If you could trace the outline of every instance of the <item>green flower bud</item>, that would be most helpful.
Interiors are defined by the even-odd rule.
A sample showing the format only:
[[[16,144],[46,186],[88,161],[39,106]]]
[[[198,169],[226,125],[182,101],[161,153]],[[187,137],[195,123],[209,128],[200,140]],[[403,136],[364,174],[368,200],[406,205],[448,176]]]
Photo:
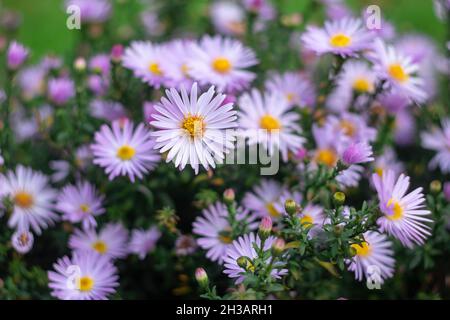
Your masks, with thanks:
[[[336,205],[340,206],[344,204],[346,199],[346,197],[344,193],[342,192],[337,192],[333,195],[333,199]]]
[[[293,199],[289,199],[285,201],[285,209],[287,213],[291,216],[293,216],[299,213],[300,209],[300,207]]]
[[[439,180],[435,180],[430,183],[430,191],[435,194],[438,194],[442,189],[442,184]]]

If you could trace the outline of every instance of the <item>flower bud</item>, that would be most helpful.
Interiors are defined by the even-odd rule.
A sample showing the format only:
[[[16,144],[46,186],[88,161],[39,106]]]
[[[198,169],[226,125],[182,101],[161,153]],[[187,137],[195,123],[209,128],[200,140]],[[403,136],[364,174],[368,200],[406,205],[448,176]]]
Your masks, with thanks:
[[[86,60],[84,58],[80,57],[79,57],[75,60],[74,64],[74,67],[76,71],[81,72],[85,71],[86,67]]]
[[[261,240],[265,240],[270,236],[272,229],[272,221],[270,217],[267,216],[262,219],[260,224],[259,227],[258,234]]]
[[[112,47],[110,56],[112,61],[117,63],[121,61],[124,49],[122,45],[118,44],[117,44]]]
[[[7,64],[8,68],[12,70],[16,70],[21,67],[27,58],[29,54],[29,50],[19,43],[15,41],[13,41],[9,46],[7,53]]]
[[[346,197],[344,193],[342,192],[336,192],[333,196],[334,203],[339,206],[344,204],[345,202]]]
[[[430,183],[430,191],[435,194],[438,194],[442,189],[442,184],[439,180],[435,180]]]
[[[298,204],[292,199],[289,199],[285,201],[285,209],[287,213],[291,216],[293,216],[297,214],[300,210],[300,208]]]
[[[199,287],[205,288],[208,286],[209,282],[208,276],[206,272],[203,268],[197,268],[195,271],[195,278],[198,283],[201,286]]]
[[[281,238],[277,238],[274,242],[272,246],[272,255],[276,257],[276,256],[280,256],[283,252],[285,248],[285,241]]]
[[[229,188],[224,191],[223,196],[224,202],[229,205],[233,203],[235,200],[235,193],[233,189]]]

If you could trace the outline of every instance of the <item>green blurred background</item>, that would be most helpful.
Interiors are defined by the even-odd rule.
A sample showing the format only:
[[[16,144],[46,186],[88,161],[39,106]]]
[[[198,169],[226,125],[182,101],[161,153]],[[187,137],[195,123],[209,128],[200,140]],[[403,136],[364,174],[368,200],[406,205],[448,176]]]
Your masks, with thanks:
[[[71,50],[73,44],[76,39],[78,31],[66,29],[66,15],[63,9],[63,0],[0,0],[0,10],[7,8],[19,11],[22,15],[22,25],[17,35],[19,40],[33,49],[33,60],[37,59],[46,53],[64,54]],[[382,13],[384,18],[394,23],[400,32],[418,32],[428,34],[442,44],[446,37],[445,24],[441,22],[435,17],[432,0],[347,0],[355,9],[360,11],[364,7],[371,4],[379,5],[382,9]],[[194,24],[197,14],[205,14],[207,4],[213,2],[209,0],[185,0],[185,9],[193,19]],[[282,7],[286,13],[290,12],[301,11],[302,7],[311,0],[275,0],[283,2]],[[151,3],[151,0],[144,1],[134,0],[117,0],[120,4],[132,10],[138,6],[146,3]],[[125,24],[129,15],[123,10],[115,10],[115,20]],[[169,2],[174,0],[166,0]]]

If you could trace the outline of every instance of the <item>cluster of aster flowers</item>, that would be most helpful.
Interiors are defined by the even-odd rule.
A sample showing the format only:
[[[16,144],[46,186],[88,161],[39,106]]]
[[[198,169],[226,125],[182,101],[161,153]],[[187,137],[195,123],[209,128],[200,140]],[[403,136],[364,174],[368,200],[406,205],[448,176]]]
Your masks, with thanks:
[[[152,10],[142,12],[140,21],[149,37],[138,40],[130,37],[99,52],[94,44],[111,18],[114,6],[107,0],[69,0],[65,7],[77,6],[81,11],[81,22],[88,32],[85,45],[90,48],[66,64],[61,57],[47,56],[31,66],[26,63],[32,50],[13,40],[6,47],[6,82],[0,92],[0,221],[5,224],[8,245],[20,255],[31,254],[58,231],[66,234],[63,255],[47,252],[55,262],[48,274],[48,292],[57,299],[108,299],[121,292],[120,277],[127,277],[125,264],[138,265],[150,256],[156,268],[180,273],[174,295],[190,291],[186,274],[195,275],[203,298],[222,299],[209,276],[220,272],[231,280],[225,298],[284,298],[300,296],[305,274],[316,266],[335,274],[353,273],[356,280],[381,284],[396,275],[396,251],[415,252],[431,240],[433,245],[449,245],[443,240],[433,240],[434,233],[444,230],[448,240],[450,183],[433,182],[427,197],[422,187],[414,187],[427,169],[399,159],[400,148],[422,148],[428,168],[444,175],[450,173],[450,119],[445,105],[440,111],[444,115],[439,123],[428,109],[439,100],[438,76],[446,62],[433,42],[423,35],[396,36],[393,26],[385,21],[381,30],[372,30],[341,1],[318,1],[324,8],[328,20],[319,26],[290,15],[281,17],[275,5],[268,0],[214,1],[208,11],[217,34],[163,39],[167,27]],[[229,156],[251,148],[263,150],[271,161],[280,161],[278,171],[272,176],[260,176],[262,164],[228,163]],[[273,29],[295,39],[273,57],[267,46]],[[424,124],[416,121],[417,115],[423,115]],[[438,10],[447,10],[443,1]],[[301,26],[301,34],[292,31]]]

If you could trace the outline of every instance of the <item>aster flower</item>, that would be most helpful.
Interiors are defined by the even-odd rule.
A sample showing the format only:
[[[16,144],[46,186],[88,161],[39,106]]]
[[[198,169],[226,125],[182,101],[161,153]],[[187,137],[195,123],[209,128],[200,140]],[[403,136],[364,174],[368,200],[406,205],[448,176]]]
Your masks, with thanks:
[[[62,77],[60,78],[53,78],[48,81],[48,93],[49,99],[57,105],[62,105],[66,104],[69,100],[75,96],[75,89],[74,82],[68,78]]]
[[[308,233],[309,238],[315,237],[322,229],[323,224],[325,223],[326,219],[322,206],[314,205],[309,203],[302,209],[299,215],[300,222],[302,223],[304,227],[311,227]]]
[[[249,48],[245,47],[242,43],[237,40],[226,38],[219,36],[212,37],[208,36],[204,36],[200,41],[198,46],[193,47],[193,54],[191,62],[189,64],[189,74],[203,85],[216,85],[219,91],[232,92],[240,91],[248,87],[256,75],[246,69],[257,64],[257,60],[254,52]]]
[[[397,145],[405,147],[414,144],[416,140],[416,119],[414,115],[410,110],[405,110],[397,113],[395,117],[394,128],[394,140]]]
[[[11,238],[11,243],[13,247],[17,252],[21,254],[25,254],[29,252],[33,246],[34,241],[34,237],[32,233],[27,230],[21,230],[19,229],[14,232]]]
[[[0,174],[0,198],[7,197],[11,199],[13,204],[13,210],[8,222],[8,226],[20,230],[27,230],[31,229],[38,234],[41,234],[41,230],[46,228],[57,220],[58,216],[53,211],[53,206],[56,196],[56,192],[48,186],[48,178],[44,175],[29,168],[19,165],[15,171],[10,170],[4,175]]]
[[[171,87],[182,88],[183,86],[187,88],[191,87],[193,83],[193,79],[189,74],[189,65],[192,59],[193,51],[193,47],[197,45],[194,41],[188,40],[175,40],[165,44],[165,58],[167,61],[164,66],[167,76],[166,86]]]
[[[52,296],[62,300],[106,300],[108,296],[115,293],[115,288],[119,285],[118,280],[117,270],[109,258],[90,251],[83,252],[74,252],[71,259],[67,256],[61,258],[53,265],[54,271],[48,271],[49,286]]]
[[[112,10],[112,6],[109,0],[66,0],[66,8],[69,8],[71,6],[75,6],[79,8],[80,12],[80,18],[83,23],[101,23],[105,21],[110,17]]]
[[[395,260],[393,258],[394,252],[392,249],[392,243],[388,240],[386,236],[377,232],[369,231],[364,234],[364,239],[365,241],[360,244],[355,243],[351,246],[355,250],[356,254],[353,258],[346,261],[348,265],[348,270],[354,272],[356,280],[362,281],[364,277],[372,280],[378,283],[383,283],[385,279],[392,277],[394,273]]]
[[[333,110],[339,111],[348,109],[349,108],[355,94],[359,96],[355,101],[355,105],[358,105],[360,101],[363,97],[374,93],[377,83],[377,76],[373,70],[364,62],[351,60],[345,63],[341,72],[338,76],[336,89],[331,93],[326,105]]]
[[[99,54],[90,58],[89,63],[89,69],[93,72],[101,74],[104,76],[108,76],[110,72],[110,59],[109,55],[105,54]]]
[[[343,153],[342,159],[345,164],[350,165],[360,163],[364,163],[373,161],[375,159],[371,156],[373,155],[372,147],[368,143],[364,142],[358,143],[353,143],[346,148]]]
[[[177,256],[185,256],[193,254],[197,249],[197,244],[195,240],[192,236],[188,235],[180,235],[177,239],[175,243],[175,252]]]
[[[81,222],[84,229],[87,229],[92,227],[96,227],[97,223],[94,217],[103,214],[105,211],[103,204],[104,196],[98,194],[95,186],[86,181],[84,182],[80,182],[75,185],[69,185],[63,188],[59,195],[57,200],[56,209],[63,214],[62,219],[74,223]]]
[[[142,261],[150,251],[151,252],[155,249],[156,243],[161,236],[161,232],[159,231],[157,227],[151,227],[149,230],[137,229],[132,230],[131,238],[129,245],[129,250],[130,252],[138,255]]]
[[[166,61],[166,52],[162,46],[149,42],[135,41],[131,43],[130,47],[126,48],[122,60],[123,66],[133,71],[134,75],[139,78],[144,82],[157,89],[163,84],[165,84],[167,80],[167,73],[165,61]]]
[[[155,10],[149,9],[151,10],[146,10],[141,13],[140,16],[140,21],[143,26],[145,31],[147,35],[155,37],[159,36],[164,33],[165,29],[165,25],[160,21],[159,15]]]
[[[90,105],[90,112],[93,117],[111,122],[127,118],[127,114],[125,108],[121,103],[114,101],[102,100],[98,99],[94,99]]]
[[[246,271],[237,264],[237,259],[243,256],[252,259],[256,259],[257,254],[254,248],[255,243],[259,248],[261,245],[261,239],[253,233],[250,234],[246,234],[233,241],[233,242],[226,252],[226,257],[224,260],[225,273],[231,278],[236,278],[235,283],[239,284],[243,282],[245,278],[242,274]],[[288,269],[281,269],[280,262],[274,263],[274,268],[271,272],[271,276],[276,279],[280,278],[284,275],[288,273]],[[265,251],[270,250],[271,247],[276,238],[271,236],[265,240],[263,250]],[[269,263],[270,256],[266,262]]]
[[[242,35],[245,31],[245,13],[241,7],[237,4],[232,2],[226,1],[215,1],[210,7],[209,13],[210,11],[211,20],[216,30],[221,33],[228,35]]]
[[[313,51],[318,55],[330,53],[344,57],[352,56],[356,56],[361,52],[369,48],[372,40],[372,36],[364,27],[361,19],[343,18],[344,19],[333,21],[326,21],[323,29],[312,26],[308,26],[307,30],[302,36],[303,44],[309,49]]]
[[[144,174],[153,169],[160,158],[153,150],[155,144],[153,139],[151,139],[149,131],[140,123],[134,131],[134,125],[129,121],[125,121],[122,126],[118,121],[114,121],[111,126],[103,125],[100,130],[95,135],[95,142],[91,147],[94,157],[93,163],[103,167],[111,180],[118,176],[123,176],[127,175],[133,183],[136,177],[142,179]]]
[[[75,251],[93,251],[113,259],[124,258],[128,253],[128,231],[119,223],[109,223],[101,229],[98,233],[93,229],[82,230],[78,229],[70,236],[68,246]]]
[[[450,173],[450,118],[445,118],[441,122],[442,129],[434,126],[431,132],[425,132],[421,134],[422,144],[423,147],[437,152],[429,164],[430,168],[434,168],[439,167],[443,173]]]
[[[388,46],[381,40],[377,39],[369,56],[375,62],[374,70],[378,73],[379,77],[387,82],[387,86],[394,92],[401,94],[415,102],[424,102],[427,98],[427,94],[423,88],[423,80],[415,75],[419,70],[419,66],[412,61],[412,58],[399,52],[395,48]]]
[[[233,240],[232,233],[232,229],[228,217],[229,213],[225,205],[221,202],[217,202],[202,211],[202,215],[197,217],[193,224],[193,233],[199,236],[197,243],[202,249],[207,250],[206,256],[213,261],[217,261],[222,263],[226,251]],[[257,218],[248,214],[250,213],[239,208],[236,218],[240,225],[246,225],[251,230],[255,229],[258,223],[253,221]]]
[[[324,126],[329,126],[328,130],[330,130],[331,138],[335,140],[339,140],[343,146],[347,146],[349,143],[356,142],[354,143],[363,142],[370,142],[375,141],[377,134],[377,130],[367,125],[367,121],[364,117],[358,114],[354,113],[346,112],[342,112],[339,117],[332,115],[327,117]],[[342,151],[344,151],[340,148],[336,148]]]
[[[390,148],[385,148],[383,153],[375,159],[375,161],[373,164],[374,170],[381,178],[384,172],[389,170],[393,171],[395,176],[397,176],[405,170],[404,166],[398,159],[394,149]]]
[[[266,83],[266,89],[269,91],[276,91],[280,92],[285,99],[287,103],[290,107],[294,106],[305,107],[313,107],[315,100],[315,90],[313,86],[309,80],[297,73],[292,72],[288,72],[281,75],[275,74],[269,78],[269,79]]]
[[[189,163],[197,175],[200,164],[206,169],[215,168],[217,162],[222,162],[225,154],[234,147],[233,141],[235,140],[234,134],[227,130],[236,127],[236,113],[233,109],[233,103],[222,104],[225,98],[223,94],[215,94],[214,87],[197,97],[197,86],[195,82],[191,89],[190,98],[184,88],[181,89],[181,95],[174,88],[166,91],[167,98],[163,97],[160,104],[155,106],[157,113],[153,114],[154,121],[149,123],[156,129],[152,134],[156,137],[155,149],[160,149],[161,153],[168,151],[166,162],[172,161],[181,171]]]
[[[262,179],[260,183],[253,188],[251,192],[247,192],[244,197],[243,202],[243,206],[260,217],[269,216],[273,218],[279,218],[284,211],[279,208],[277,211],[276,203],[279,201],[280,197],[285,191],[281,184],[274,180]]]
[[[37,96],[44,94],[45,90],[45,77],[47,72],[42,66],[38,65],[39,66],[33,66],[26,68],[22,69],[18,75],[18,83],[21,90],[21,94],[26,100],[30,100]]]
[[[14,70],[18,69],[25,61],[28,56],[29,52],[24,46],[19,43],[15,41],[12,41],[8,48],[7,53],[7,65],[9,69]]]
[[[64,160],[55,160],[49,162],[49,167],[53,172],[50,177],[51,181],[55,183],[61,182],[65,179],[66,179],[70,172],[71,166],[69,162]]]
[[[385,215],[377,220],[381,232],[385,232],[399,239],[402,244],[407,247],[412,248],[414,244],[422,245],[430,234],[430,227],[424,223],[433,221],[423,216],[431,214],[429,210],[426,210],[424,205],[425,199],[422,192],[422,188],[418,188],[406,195],[410,182],[410,178],[402,174],[396,181],[395,176],[393,171],[388,171],[383,173],[382,178],[377,174],[373,174],[372,179],[378,194],[380,205],[380,210]]]
[[[249,145],[261,144],[268,152],[270,156],[279,151],[281,153],[283,161],[287,161],[288,157],[288,151],[295,152],[302,147],[305,139],[299,135],[301,129],[297,123],[299,117],[297,113],[290,111],[290,108],[285,99],[281,96],[279,92],[270,92],[263,96],[258,90],[254,89],[250,94],[246,93],[239,99],[238,103],[240,107],[239,118],[239,124],[243,136],[247,137]]]

